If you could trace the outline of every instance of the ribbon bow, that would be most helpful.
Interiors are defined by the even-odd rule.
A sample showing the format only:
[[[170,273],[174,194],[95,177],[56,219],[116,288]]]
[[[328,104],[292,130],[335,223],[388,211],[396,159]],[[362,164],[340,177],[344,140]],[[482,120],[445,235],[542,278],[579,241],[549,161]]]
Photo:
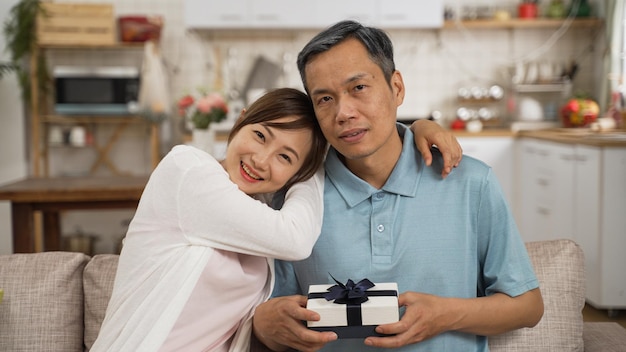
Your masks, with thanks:
[[[368,301],[367,290],[375,286],[376,285],[366,278],[355,284],[350,278],[345,285],[338,281],[331,275],[331,277],[337,284],[328,288],[328,292],[324,294],[324,297],[327,301],[334,300],[333,303],[342,304],[359,304]]]

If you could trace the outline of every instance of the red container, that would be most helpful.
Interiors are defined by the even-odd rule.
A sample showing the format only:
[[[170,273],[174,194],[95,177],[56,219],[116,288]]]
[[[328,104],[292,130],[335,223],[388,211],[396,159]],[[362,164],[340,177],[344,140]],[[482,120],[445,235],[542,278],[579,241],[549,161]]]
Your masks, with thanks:
[[[538,16],[538,7],[536,3],[523,3],[518,6],[518,17],[521,18],[531,19],[539,17]]]
[[[163,23],[161,16],[123,16],[118,18],[119,32],[120,40],[123,42],[144,42],[150,40],[159,41],[161,30]]]

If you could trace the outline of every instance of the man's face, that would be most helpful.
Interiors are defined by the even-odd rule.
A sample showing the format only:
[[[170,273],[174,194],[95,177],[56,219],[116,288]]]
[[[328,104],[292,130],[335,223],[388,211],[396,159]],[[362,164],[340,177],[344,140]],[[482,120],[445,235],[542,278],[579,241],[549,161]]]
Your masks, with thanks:
[[[401,75],[396,71],[392,76],[391,85],[385,80],[382,70],[370,59],[364,46],[357,39],[347,39],[327,51],[315,56],[306,64],[305,71],[307,85],[321,128],[329,143],[347,159],[357,160],[375,155],[397,154],[401,148],[395,125],[397,108],[402,102],[404,95],[404,87]]]

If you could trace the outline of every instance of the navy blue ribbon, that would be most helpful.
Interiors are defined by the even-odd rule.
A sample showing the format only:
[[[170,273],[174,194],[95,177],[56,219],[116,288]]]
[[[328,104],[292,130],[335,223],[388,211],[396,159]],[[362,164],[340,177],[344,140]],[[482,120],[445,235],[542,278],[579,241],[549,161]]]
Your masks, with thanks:
[[[328,292],[324,294],[324,298],[328,301],[332,300],[337,304],[360,304],[368,300],[367,290],[375,286],[371,281],[365,278],[355,284],[350,278],[345,285],[338,281],[330,275],[337,284],[328,288]]]

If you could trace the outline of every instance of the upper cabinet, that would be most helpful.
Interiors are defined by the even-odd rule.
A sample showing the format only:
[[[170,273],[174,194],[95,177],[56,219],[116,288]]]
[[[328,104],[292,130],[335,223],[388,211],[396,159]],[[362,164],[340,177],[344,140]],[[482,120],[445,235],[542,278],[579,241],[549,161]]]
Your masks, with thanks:
[[[248,0],[248,6],[250,9],[250,24],[246,27],[255,28],[295,28],[301,26],[311,26],[314,22],[312,14],[314,10],[314,1],[276,0],[267,1],[252,0]],[[206,1],[211,3],[216,1]]]
[[[439,28],[443,26],[444,7],[442,0],[419,1],[409,0],[377,0],[377,21],[374,25],[384,28]]]
[[[314,22],[316,23],[314,27],[318,27],[323,28],[342,20],[349,19],[357,20],[365,24],[371,24],[375,23],[377,15],[376,9],[378,4],[378,0],[343,0],[339,1],[327,0],[319,0],[315,2],[315,11]]]
[[[212,0],[184,0],[184,21],[186,27],[197,29],[256,29],[260,28],[275,29],[291,29],[324,28],[343,19],[356,19],[366,24],[385,28],[439,28],[443,26],[443,0],[433,0],[426,2],[416,2],[412,0],[322,0],[301,2],[292,0],[231,0],[227,2]]]
[[[251,13],[250,8],[248,5],[249,0],[210,1],[202,0],[184,0],[184,22],[186,27],[193,28],[242,28],[249,25]]]

